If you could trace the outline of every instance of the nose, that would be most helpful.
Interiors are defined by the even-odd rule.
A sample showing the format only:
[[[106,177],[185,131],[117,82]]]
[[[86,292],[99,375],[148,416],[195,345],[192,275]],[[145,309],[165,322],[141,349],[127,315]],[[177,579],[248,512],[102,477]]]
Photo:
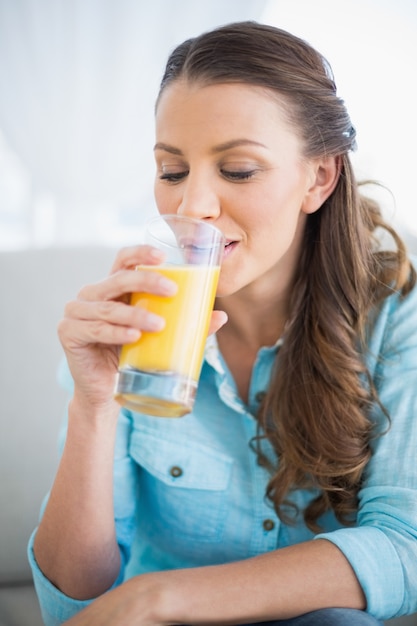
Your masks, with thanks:
[[[219,195],[216,190],[213,182],[200,176],[192,176],[190,173],[183,187],[183,193],[180,204],[177,211],[178,214],[199,219],[210,220],[214,220],[220,215],[221,209],[221,203]]]

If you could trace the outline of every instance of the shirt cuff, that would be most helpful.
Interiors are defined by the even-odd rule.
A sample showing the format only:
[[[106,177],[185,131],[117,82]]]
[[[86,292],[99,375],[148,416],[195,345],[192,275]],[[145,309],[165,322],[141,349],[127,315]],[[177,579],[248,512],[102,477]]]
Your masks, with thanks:
[[[388,537],[379,529],[375,527],[357,527],[336,530],[328,533],[320,533],[313,539],[326,539],[338,547],[346,557],[354,571],[364,592],[367,602],[366,611],[381,621],[397,616],[404,602],[405,584],[402,566],[398,555]]]

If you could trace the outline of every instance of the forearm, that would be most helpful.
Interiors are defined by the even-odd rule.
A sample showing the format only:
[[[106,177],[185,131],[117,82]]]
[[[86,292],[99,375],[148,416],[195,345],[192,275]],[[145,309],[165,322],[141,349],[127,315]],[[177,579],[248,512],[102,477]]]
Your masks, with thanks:
[[[72,626],[88,626],[95,623],[114,625],[123,623],[130,624],[167,625],[180,624],[207,625],[218,624],[222,626],[253,623],[290,618],[310,611],[328,607],[365,608],[365,598],[358,582],[348,562],[336,546],[325,540],[317,540],[274,551],[251,559],[223,565],[152,573],[135,577],[101,597],[67,623]]]
[[[108,589],[116,578],[120,568],[119,555],[115,534],[113,504],[113,455],[117,415],[117,409],[113,406],[106,407],[99,413],[93,413],[74,398],[70,405],[67,437],[62,457],[46,509],[37,532],[34,547],[35,557],[44,574],[60,589],[69,596],[80,599],[95,597]]]
[[[277,550],[249,560],[223,565],[167,573],[164,602],[161,606],[163,623],[222,624],[238,624],[288,618],[321,608],[340,607],[364,609],[366,605],[364,594],[350,565],[338,548],[326,540],[317,540]]]

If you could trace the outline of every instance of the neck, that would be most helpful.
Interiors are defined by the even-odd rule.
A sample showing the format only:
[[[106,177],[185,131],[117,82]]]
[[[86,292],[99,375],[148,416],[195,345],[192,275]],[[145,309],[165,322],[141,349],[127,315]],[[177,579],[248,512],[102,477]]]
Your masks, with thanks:
[[[246,293],[238,293],[218,300],[216,308],[224,309],[228,315],[228,322],[218,331],[217,336],[219,347],[233,377],[239,394],[243,401],[247,403],[248,399],[253,367],[258,352],[261,347],[274,345],[283,332],[287,317],[284,302],[278,299],[251,297]]]
[[[217,299],[216,308],[223,310],[228,314],[228,323],[218,331],[219,340],[225,337],[233,337],[241,342],[249,349],[256,350],[263,346],[273,345],[280,337],[284,329],[288,316],[288,299],[285,294],[271,296],[270,289],[267,294],[252,286],[230,296]]]

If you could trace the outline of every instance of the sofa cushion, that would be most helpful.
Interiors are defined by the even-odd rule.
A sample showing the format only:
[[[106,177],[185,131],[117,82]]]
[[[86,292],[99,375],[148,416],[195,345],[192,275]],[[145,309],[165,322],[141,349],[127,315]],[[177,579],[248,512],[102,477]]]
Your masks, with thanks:
[[[0,356],[0,527],[1,531],[0,552],[0,584],[28,580],[31,576],[26,557],[26,545],[31,532],[36,525],[42,500],[51,485],[58,461],[57,439],[65,408],[66,396],[56,383],[56,373],[62,354],[56,331],[57,323],[62,315],[65,302],[74,297],[84,284],[104,277],[109,271],[114,255],[110,248],[91,248],[52,249],[6,252],[0,253],[0,275],[2,279],[2,305],[0,309],[0,322],[2,341]]]

